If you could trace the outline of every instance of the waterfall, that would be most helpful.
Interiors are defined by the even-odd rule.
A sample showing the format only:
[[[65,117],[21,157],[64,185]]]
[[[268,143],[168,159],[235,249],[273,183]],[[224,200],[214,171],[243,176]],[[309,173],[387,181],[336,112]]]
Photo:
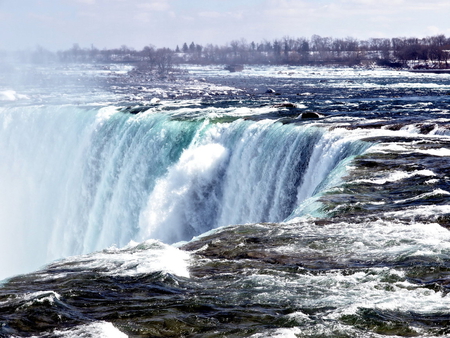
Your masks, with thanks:
[[[226,123],[220,123],[204,119],[175,119],[166,114],[150,111],[135,115],[121,113],[116,107],[86,108],[71,106],[29,106],[0,109],[0,224],[2,235],[0,239],[0,270],[4,276],[30,271],[54,259],[95,251],[114,245],[121,247],[131,240],[142,241],[151,238],[170,243],[186,240],[214,228],[231,224],[255,222],[280,222],[288,218],[301,202],[316,193],[329,174],[343,160],[362,151],[363,147],[339,134],[331,134],[324,128],[275,122],[270,120],[250,121],[239,119]]]

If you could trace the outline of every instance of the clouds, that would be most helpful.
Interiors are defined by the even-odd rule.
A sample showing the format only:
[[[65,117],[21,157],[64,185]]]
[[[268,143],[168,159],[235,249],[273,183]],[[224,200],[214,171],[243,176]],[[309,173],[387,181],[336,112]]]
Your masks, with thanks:
[[[148,2],[142,3],[137,5],[137,8],[142,10],[145,11],[151,11],[149,12],[156,11],[166,11],[170,9],[171,7],[169,3],[169,1],[150,1],[152,2]]]
[[[290,0],[269,0],[265,12],[265,22],[275,25],[285,33],[289,29],[307,36],[313,34],[340,37],[350,36],[358,38],[408,36],[422,37],[430,34],[430,27],[433,27],[433,31],[449,31],[448,18],[450,14],[450,2],[446,0],[417,0],[413,1],[401,0],[352,0],[320,1],[302,0],[298,1]]]
[[[342,37],[351,36],[357,38],[406,36],[416,36],[420,37],[439,33],[450,34],[448,19],[450,15],[450,1],[446,0],[248,0],[60,0],[20,0],[0,0],[0,28],[2,32],[0,36],[0,48],[19,48],[34,47],[37,43],[52,49],[65,49],[78,42],[81,46],[94,46],[111,48],[123,45],[139,48],[149,44],[172,47],[188,42],[223,44],[232,40],[245,38],[249,41],[258,41],[286,36],[301,37],[316,34],[324,36]]]
[[[76,0],[76,2],[83,4],[85,4],[92,5],[96,3],[96,0]]]

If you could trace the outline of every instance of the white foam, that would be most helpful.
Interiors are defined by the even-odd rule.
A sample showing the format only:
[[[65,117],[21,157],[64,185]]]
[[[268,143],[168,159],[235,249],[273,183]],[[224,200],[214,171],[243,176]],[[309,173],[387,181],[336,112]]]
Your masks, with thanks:
[[[22,99],[28,99],[28,97],[27,95],[19,94],[15,91],[13,90],[6,90],[4,91],[0,91],[0,101],[14,101]]]
[[[25,306],[29,306],[34,303],[40,303],[47,302],[51,304],[55,304],[55,301],[60,300],[61,296],[57,292],[51,291],[38,291],[40,292],[29,293],[24,295],[22,299],[26,301]]]
[[[439,149],[435,149],[421,150],[422,149],[417,150],[417,152],[429,155],[441,157],[450,157],[450,149],[448,148],[437,148]]]
[[[159,179],[153,191],[148,198],[148,205],[141,215],[140,222],[140,239],[153,238],[158,238],[165,241],[176,242],[184,239],[185,231],[190,230],[183,228],[190,225],[195,226],[196,208],[195,201],[195,196],[202,196],[208,188],[215,180],[218,172],[228,156],[228,152],[226,148],[220,144],[214,143],[187,148],[181,156],[177,164],[170,169],[165,177]],[[197,229],[192,234],[209,230],[207,229]],[[185,205],[192,202],[192,205]],[[189,224],[185,224],[188,219]]]
[[[297,338],[302,332],[302,330],[298,327],[295,327],[291,328],[285,328],[270,330],[266,332],[262,333],[258,333],[251,336],[249,337],[254,338],[263,338],[267,337],[280,338]]]
[[[343,273],[341,269],[331,270],[324,274],[292,273],[271,275],[255,273],[246,277],[242,284],[251,282],[258,291],[252,300],[256,303],[268,303],[301,298],[305,307],[318,308],[333,304],[334,310],[328,312],[324,319],[339,320],[343,314],[355,314],[362,308],[398,311],[402,313],[414,312],[426,314],[440,312],[448,312],[450,308],[450,298],[445,297],[445,290],[437,292],[408,281],[405,270],[388,267],[368,267],[351,273]],[[290,230],[298,238],[303,239],[298,243],[275,248],[267,248],[271,253],[275,252],[292,257],[312,258],[312,264],[330,263],[331,265],[344,266],[366,262],[370,265],[379,262],[389,266],[401,265],[417,259],[439,263],[450,253],[450,234],[448,230],[435,223],[388,221],[380,220],[354,223],[326,224],[319,227],[312,222],[305,221],[296,224],[292,224],[292,228],[284,228],[284,236],[288,238]],[[301,323],[302,335],[308,330],[308,318],[300,313],[295,319]],[[310,328],[318,329],[315,322]]]
[[[428,155],[433,156],[446,157],[450,156],[450,149],[448,148],[424,149],[422,149],[414,145],[414,142],[410,143],[398,143],[384,144],[380,144],[373,146],[370,150],[371,153],[390,153],[394,152],[409,153],[419,153]],[[436,136],[421,135],[422,137],[427,138],[437,137]],[[436,135],[439,137],[443,137],[443,135]]]
[[[429,206],[421,208],[412,208],[405,211],[383,214],[387,217],[398,219],[410,218],[406,222],[394,221],[382,221],[362,222],[357,224],[351,223],[330,224],[319,227],[315,226],[313,222],[309,222],[304,220],[299,223],[291,225],[293,232],[298,232],[298,236],[314,233],[314,237],[321,239],[312,246],[305,246],[289,245],[275,249],[282,254],[296,253],[294,255],[303,255],[307,257],[313,254],[321,255],[325,252],[328,257],[334,257],[339,261],[345,262],[349,260],[366,261],[379,260],[388,262],[403,257],[411,257],[427,251],[430,257],[436,257],[446,252],[450,252],[450,232],[436,223],[425,224],[414,220],[415,216],[429,217],[428,215],[448,213],[450,210],[450,206]]]
[[[428,217],[432,219],[439,215],[446,214],[450,214],[450,205],[423,205],[421,206],[416,206],[409,208],[404,209],[400,211],[397,211],[385,213],[388,217],[399,218],[399,217],[404,218],[414,218],[418,216]]]
[[[113,115],[117,113],[117,107],[113,106],[107,106],[109,107],[104,107],[99,109],[96,115],[96,129],[99,130],[102,125],[110,119]]]
[[[52,333],[52,337],[59,338],[127,338],[128,336],[115,327],[112,323],[102,321],[100,322],[95,322],[95,323],[78,326],[70,329],[60,330],[54,330]],[[47,334],[42,336],[43,338],[48,336]],[[41,336],[35,336],[35,338],[39,338]]]
[[[388,182],[394,182],[399,181],[416,176],[436,176],[436,174],[430,170],[416,170],[418,171],[409,172],[401,171],[397,171],[390,173],[387,177],[376,179],[363,179],[352,181],[355,183],[363,182],[375,184],[380,185],[382,185]]]
[[[254,65],[245,67],[242,72],[232,73],[219,66],[209,66],[185,65],[185,70],[199,77],[208,77],[212,76],[217,77],[238,77],[245,78],[249,76],[260,77],[300,79],[322,79],[331,80],[324,84],[331,87],[337,81],[341,87],[340,80],[345,79],[347,86],[360,86],[362,81],[369,77],[373,79],[384,78],[405,79],[416,78],[417,74],[404,71],[401,72],[382,68],[369,69],[359,68],[314,67],[298,66],[262,66]],[[368,83],[365,80],[364,84],[367,86],[379,87],[383,86],[388,87],[393,85],[383,85]],[[402,82],[401,88],[410,86],[408,82]],[[317,86],[317,83],[306,83],[304,85]],[[429,85],[435,89],[437,85],[433,83]],[[356,81],[353,83],[347,81],[351,80]]]
[[[5,301],[0,301],[0,305],[5,307],[6,306],[10,306],[15,307],[19,306],[24,308],[32,306],[41,303],[45,303],[51,306],[60,301],[61,295],[54,291],[50,290],[44,291],[39,291],[31,293],[27,293],[22,295],[10,295]]]
[[[426,181],[423,183],[430,185],[431,185],[435,184],[439,182],[439,179],[431,179]]]
[[[96,270],[105,275],[120,276],[132,276],[157,272],[167,273],[183,277],[189,277],[189,272],[188,268],[190,259],[190,254],[173,246],[171,246],[160,242],[156,240],[150,240],[140,243],[131,242],[125,247],[120,249],[112,247],[103,251],[81,256],[69,258],[62,261],[62,264],[70,263],[76,270]],[[49,275],[48,278],[55,278],[55,275]],[[61,278],[67,275],[60,275]]]
[[[405,203],[423,199],[426,199],[427,197],[440,196],[450,195],[450,192],[440,189],[435,189],[434,191],[427,193],[421,194],[417,196],[411,198],[395,201],[394,203],[398,204],[399,203]]]

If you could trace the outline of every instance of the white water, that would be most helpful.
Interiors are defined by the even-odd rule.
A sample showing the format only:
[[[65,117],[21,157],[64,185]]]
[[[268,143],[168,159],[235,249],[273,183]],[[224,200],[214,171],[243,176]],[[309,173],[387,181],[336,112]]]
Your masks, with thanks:
[[[107,322],[100,321],[85,325],[78,326],[70,329],[60,330],[56,330],[52,332],[52,336],[56,338],[127,338],[128,336],[116,328],[111,323]],[[42,336],[32,337],[34,338],[45,337],[49,335],[44,335]]]
[[[311,196],[332,170],[344,159],[363,150],[364,146],[344,138],[344,132],[335,132],[331,138],[323,131],[313,127],[286,125],[267,120],[258,122],[240,120],[224,124],[201,121],[175,121],[164,115],[149,112],[136,115],[122,114],[112,107],[97,109],[83,109],[72,106],[34,107],[0,108],[0,278],[35,269],[55,259],[97,251],[115,245],[121,248],[132,240],[141,242],[153,238],[169,243],[186,240],[218,226],[251,222],[276,222],[285,220],[303,200]]]

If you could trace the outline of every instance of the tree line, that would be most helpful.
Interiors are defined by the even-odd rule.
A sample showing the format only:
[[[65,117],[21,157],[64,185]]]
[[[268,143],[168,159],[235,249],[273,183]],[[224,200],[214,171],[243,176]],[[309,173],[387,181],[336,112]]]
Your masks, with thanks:
[[[373,38],[366,40],[360,40],[350,37],[342,38],[323,37],[315,34],[311,38],[298,38],[284,37],[280,39],[248,42],[244,39],[231,41],[225,45],[186,43],[175,48],[157,48],[151,45],[145,47],[141,50],[135,50],[124,45],[119,48],[101,50],[93,46],[89,48],[81,48],[78,44],[74,44],[72,48],[56,52],[51,52],[41,47],[37,47],[34,51],[17,53],[17,57],[23,61],[38,63],[60,62],[65,63],[133,63],[141,67],[165,74],[177,64],[238,64],[242,65],[253,64],[318,65],[343,65],[348,66],[377,64],[381,66],[398,67],[415,67],[448,68],[450,56],[450,39],[443,35],[439,35],[423,38]]]

